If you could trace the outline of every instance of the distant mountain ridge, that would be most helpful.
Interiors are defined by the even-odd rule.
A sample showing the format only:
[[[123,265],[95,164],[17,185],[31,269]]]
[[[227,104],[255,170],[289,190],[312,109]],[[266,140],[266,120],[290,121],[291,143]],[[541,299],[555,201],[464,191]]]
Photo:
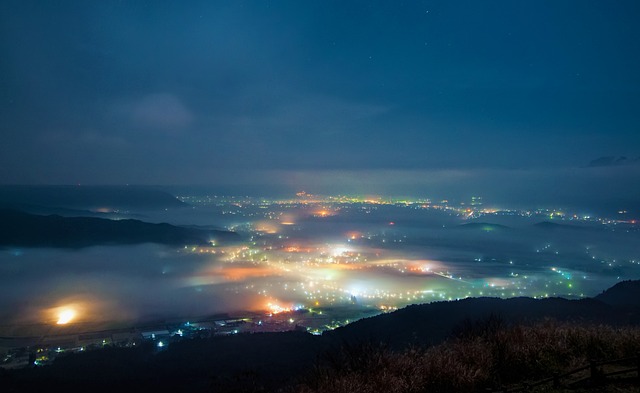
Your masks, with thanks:
[[[0,246],[80,248],[97,245],[116,245],[150,243],[173,245],[195,244],[202,245],[207,244],[212,240],[234,240],[240,237],[232,232],[212,230],[205,230],[181,227],[168,224],[154,224],[132,219],[120,220],[114,220],[90,217],[64,217],[57,215],[42,216],[9,209],[0,209]]]

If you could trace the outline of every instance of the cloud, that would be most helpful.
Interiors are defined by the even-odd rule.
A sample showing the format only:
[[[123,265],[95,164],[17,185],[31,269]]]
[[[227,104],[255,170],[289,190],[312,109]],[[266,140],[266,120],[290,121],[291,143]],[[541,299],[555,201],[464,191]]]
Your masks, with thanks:
[[[161,131],[171,133],[184,129],[191,125],[194,119],[192,112],[187,108],[179,98],[172,94],[164,93],[159,94],[150,94],[133,103],[129,112],[130,118],[134,126],[141,129]]]
[[[274,105],[270,113],[248,116],[244,114],[237,119],[235,125],[251,129],[260,128],[267,128],[281,132],[286,131],[295,133],[301,130],[307,130],[311,129],[315,132],[322,134],[331,134],[349,128],[358,126],[388,112],[391,108],[387,106],[362,102],[347,100],[337,97],[317,95],[307,95],[293,93],[280,98],[280,102]]]

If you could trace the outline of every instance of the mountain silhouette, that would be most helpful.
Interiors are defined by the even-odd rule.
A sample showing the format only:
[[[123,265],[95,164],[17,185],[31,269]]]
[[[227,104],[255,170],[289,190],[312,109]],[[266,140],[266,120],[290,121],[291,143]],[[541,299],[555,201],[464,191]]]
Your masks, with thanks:
[[[166,223],[154,224],[132,219],[117,220],[89,217],[64,217],[57,215],[42,216],[9,209],[0,209],[0,246],[78,248],[99,245],[117,245],[147,243],[154,243],[172,245],[180,245],[191,244],[204,245],[213,240],[234,240],[239,239],[238,235],[232,232],[213,230],[205,230],[175,226]]]

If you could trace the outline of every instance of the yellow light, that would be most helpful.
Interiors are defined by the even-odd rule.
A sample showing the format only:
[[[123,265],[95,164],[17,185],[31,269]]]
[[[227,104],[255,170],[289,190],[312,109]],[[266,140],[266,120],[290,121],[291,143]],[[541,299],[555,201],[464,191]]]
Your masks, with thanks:
[[[58,315],[58,319],[56,323],[60,325],[66,324],[73,320],[76,315],[75,311],[71,309],[65,309],[60,311]]]

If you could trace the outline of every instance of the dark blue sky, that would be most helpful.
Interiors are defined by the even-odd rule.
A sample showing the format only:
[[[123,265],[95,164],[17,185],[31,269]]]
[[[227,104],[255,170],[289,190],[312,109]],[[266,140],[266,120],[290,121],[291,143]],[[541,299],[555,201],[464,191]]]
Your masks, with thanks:
[[[526,172],[567,171],[602,156],[640,157],[640,1],[625,1],[305,1],[101,1],[4,1],[0,5],[0,183],[195,184],[286,182],[294,187],[312,184],[311,177],[325,183],[348,184],[374,178],[383,183],[399,174],[434,173],[451,180],[450,173]]]

